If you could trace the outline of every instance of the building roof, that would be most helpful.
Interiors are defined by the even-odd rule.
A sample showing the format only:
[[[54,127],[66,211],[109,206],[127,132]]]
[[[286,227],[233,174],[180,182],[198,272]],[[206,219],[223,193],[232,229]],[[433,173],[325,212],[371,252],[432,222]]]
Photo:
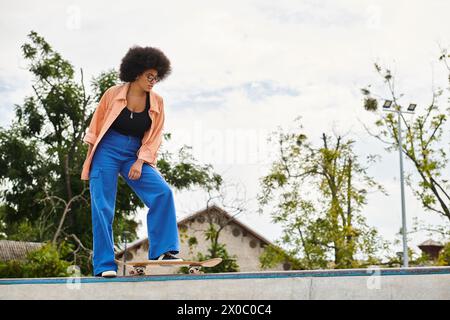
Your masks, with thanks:
[[[443,247],[444,245],[442,243],[429,239],[427,240],[419,245],[418,244],[419,249],[421,247],[430,246]]]
[[[199,216],[206,214],[210,209],[219,213],[224,217],[231,222],[235,223],[248,233],[252,235],[266,245],[273,245],[272,242],[267,239],[241,222],[235,217],[233,217],[223,209],[214,204],[208,207],[195,212],[183,218],[177,222],[178,227],[185,225]],[[127,250],[132,249],[139,246],[148,241],[148,238],[146,238],[135,241],[127,246]],[[125,250],[121,250],[116,253],[116,259],[122,256]]]
[[[31,242],[16,241],[4,240],[0,240],[0,261],[19,260],[25,259],[27,254],[31,251],[38,249],[43,246],[43,243]]]

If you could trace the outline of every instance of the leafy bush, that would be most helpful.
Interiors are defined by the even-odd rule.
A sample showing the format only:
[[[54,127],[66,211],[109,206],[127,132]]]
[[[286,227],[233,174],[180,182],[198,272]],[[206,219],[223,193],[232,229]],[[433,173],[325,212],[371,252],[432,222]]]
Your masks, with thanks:
[[[450,266],[450,242],[448,242],[441,251],[438,258],[438,265],[441,266]]]
[[[13,260],[4,262],[0,262],[0,278],[25,278],[48,277],[65,277],[69,276],[68,271],[68,267],[72,264],[69,262],[61,259],[61,257],[66,251],[70,249],[69,245],[63,242],[59,248],[51,243],[47,243],[39,249],[29,252],[25,260]]]

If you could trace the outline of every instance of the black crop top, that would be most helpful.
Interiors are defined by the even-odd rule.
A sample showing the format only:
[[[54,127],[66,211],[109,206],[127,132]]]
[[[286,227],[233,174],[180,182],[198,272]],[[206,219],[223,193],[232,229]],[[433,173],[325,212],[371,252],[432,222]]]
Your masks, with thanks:
[[[151,124],[151,119],[149,115],[150,103],[150,99],[149,94],[147,91],[146,105],[145,110],[141,112],[135,112],[131,111],[126,107],[124,107],[120,114],[115,120],[111,126],[111,128],[125,135],[130,135],[138,137],[142,139],[146,131],[150,128]]]

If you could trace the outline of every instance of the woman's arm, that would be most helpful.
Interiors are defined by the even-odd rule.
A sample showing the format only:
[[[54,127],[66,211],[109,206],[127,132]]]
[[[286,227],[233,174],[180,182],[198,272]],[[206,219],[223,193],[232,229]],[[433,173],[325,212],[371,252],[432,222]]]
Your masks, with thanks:
[[[160,112],[155,121],[152,125],[154,128],[151,135],[148,140],[147,143],[142,145],[139,151],[138,156],[138,160],[140,159],[144,162],[146,162],[156,168],[156,163],[159,150],[163,140],[163,132],[165,120],[164,105],[163,100],[161,96],[159,103],[160,103]]]
[[[90,144],[95,144],[98,135],[101,129],[107,110],[108,104],[110,100],[109,95],[110,97],[112,86],[104,92],[92,117],[89,125],[88,130],[83,139],[84,142]]]

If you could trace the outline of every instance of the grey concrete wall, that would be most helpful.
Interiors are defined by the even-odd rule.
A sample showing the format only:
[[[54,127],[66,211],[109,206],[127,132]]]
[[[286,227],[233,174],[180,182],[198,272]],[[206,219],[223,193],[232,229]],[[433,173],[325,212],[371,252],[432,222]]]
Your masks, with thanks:
[[[149,276],[143,277],[120,277],[112,279],[92,278],[78,278],[74,283],[67,279],[0,279],[0,299],[196,299],[256,299],[260,300],[293,299],[397,299],[450,299],[450,268],[418,268],[407,271],[401,269],[361,270],[267,272],[222,274]]]

